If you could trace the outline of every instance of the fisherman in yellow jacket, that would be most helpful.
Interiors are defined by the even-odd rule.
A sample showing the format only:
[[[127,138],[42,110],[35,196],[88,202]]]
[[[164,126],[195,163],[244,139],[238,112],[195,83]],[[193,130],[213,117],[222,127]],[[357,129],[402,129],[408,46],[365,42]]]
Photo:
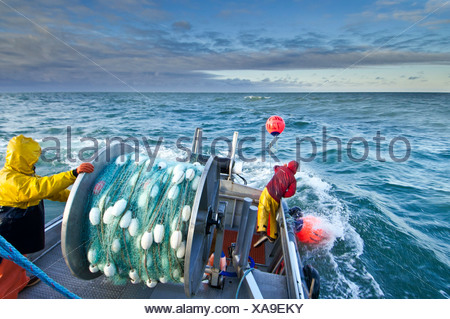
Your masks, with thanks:
[[[95,169],[91,163],[83,163],[76,169],[50,176],[42,177],[35,174],[35,166],[41,154],[41,146],[31,138],[20,135],[9,140],[7,148],[5,165],[0,171],[0,234],[18,250],[23,254],[36,252],[44,248],[44,228],[45,224],[43,199],[65,202],[68,198],[70,191],[66,188],[74,183],[79,173],[91,173]],[[37,277],[30,279],[23,268],[4,258],[0,261],[0,299],[7,298],[17,298],[17,294],[26,286],[39,282]]]

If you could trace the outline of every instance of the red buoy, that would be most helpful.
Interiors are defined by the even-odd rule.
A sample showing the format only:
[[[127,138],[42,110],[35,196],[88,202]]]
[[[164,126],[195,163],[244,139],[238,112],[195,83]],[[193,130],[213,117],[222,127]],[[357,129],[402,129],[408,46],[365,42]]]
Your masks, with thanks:
[[[267,120],[266,124],[266,128],[267,130],[271,135],[276,136],[282,133],[285,127],[285,125],[284,121],[281,117],[277,116],[272,116]]]
[[[296,233],[296,236],[299,241],[303,243],[313,244],[317,244],[322,242],[323,240],[327,240],[328,234],[320,227],[321,221],[317,218],[313,216],[304,216],[303,219],[303,226],[300,231]]]

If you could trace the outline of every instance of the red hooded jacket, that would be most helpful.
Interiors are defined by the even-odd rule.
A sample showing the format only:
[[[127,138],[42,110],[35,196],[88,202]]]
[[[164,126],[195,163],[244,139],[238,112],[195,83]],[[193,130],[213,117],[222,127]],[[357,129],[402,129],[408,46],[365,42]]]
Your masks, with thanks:
[[[290,197],[294,195],[296,190],[296,183],[295,174],[297,170],[298,166],[298,162],[292,161],[286,166],[278,166],[278,165],[274,167],[275,173],[271,180],[269,182],[266,187],[271,197],[279,203],[282,197]]]

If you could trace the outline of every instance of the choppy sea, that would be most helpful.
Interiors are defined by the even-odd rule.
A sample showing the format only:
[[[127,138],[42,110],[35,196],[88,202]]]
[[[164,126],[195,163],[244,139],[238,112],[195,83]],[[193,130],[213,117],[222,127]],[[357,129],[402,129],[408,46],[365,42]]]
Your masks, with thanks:
[[[240,144],[237,157],[243,164],[243,176],[251,186],[263,188],[271,177],[273,165],[296,159],[301,161],[301,170],[297,175],[297,193],[287,201],[290,206],[299,205],[307,215],[319,216],[328,223],[333,236],[331,242],[318,247],[300,247],[303,262],[312,264],[321,274],[321,298],[450,298],[450,95],[429,93],[363,93],[265,94],[127,93],[25,93],[20,94],[0,94],[0,166],[4,164],[6,146],[11,137],[21,134],[35,138],[45,150],[37,166],[38,175],[48,175],[73,168],[112,138],[128,138],[131,143],[139,141],[141,153],[158,151],[156,156],[171,159],[186,157],[185,149],[190,147],[195,128],[203,128],[203,152],[224,156],[228,154],[228,145],[235,131],[239,132]],[[270,115],[282,116],[287,127],[268,150],[272,138],[265,130],[264,125]],[[64,204],[47,202],[49,220],[63,212]]]

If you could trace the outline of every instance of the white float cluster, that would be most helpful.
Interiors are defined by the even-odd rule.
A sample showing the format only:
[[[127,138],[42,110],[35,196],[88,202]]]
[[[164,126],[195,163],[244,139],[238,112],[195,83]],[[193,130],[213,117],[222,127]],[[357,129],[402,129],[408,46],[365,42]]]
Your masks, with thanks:
[[[135,284],[142,282],[152,289],[158,283],[175,282],[184,283],[183,273],[187,231],[192,209],[192,203],[200,182],[203,166],[198,163],[190,164],[148,159],[132,155],[117,158],[113,163],[108,165],[96,180],[101,190],[92,193],[90,200],[89,221],[89,236],[90,242],[87,253],[90,272],[100,271],[117,283],[129,281]]]

